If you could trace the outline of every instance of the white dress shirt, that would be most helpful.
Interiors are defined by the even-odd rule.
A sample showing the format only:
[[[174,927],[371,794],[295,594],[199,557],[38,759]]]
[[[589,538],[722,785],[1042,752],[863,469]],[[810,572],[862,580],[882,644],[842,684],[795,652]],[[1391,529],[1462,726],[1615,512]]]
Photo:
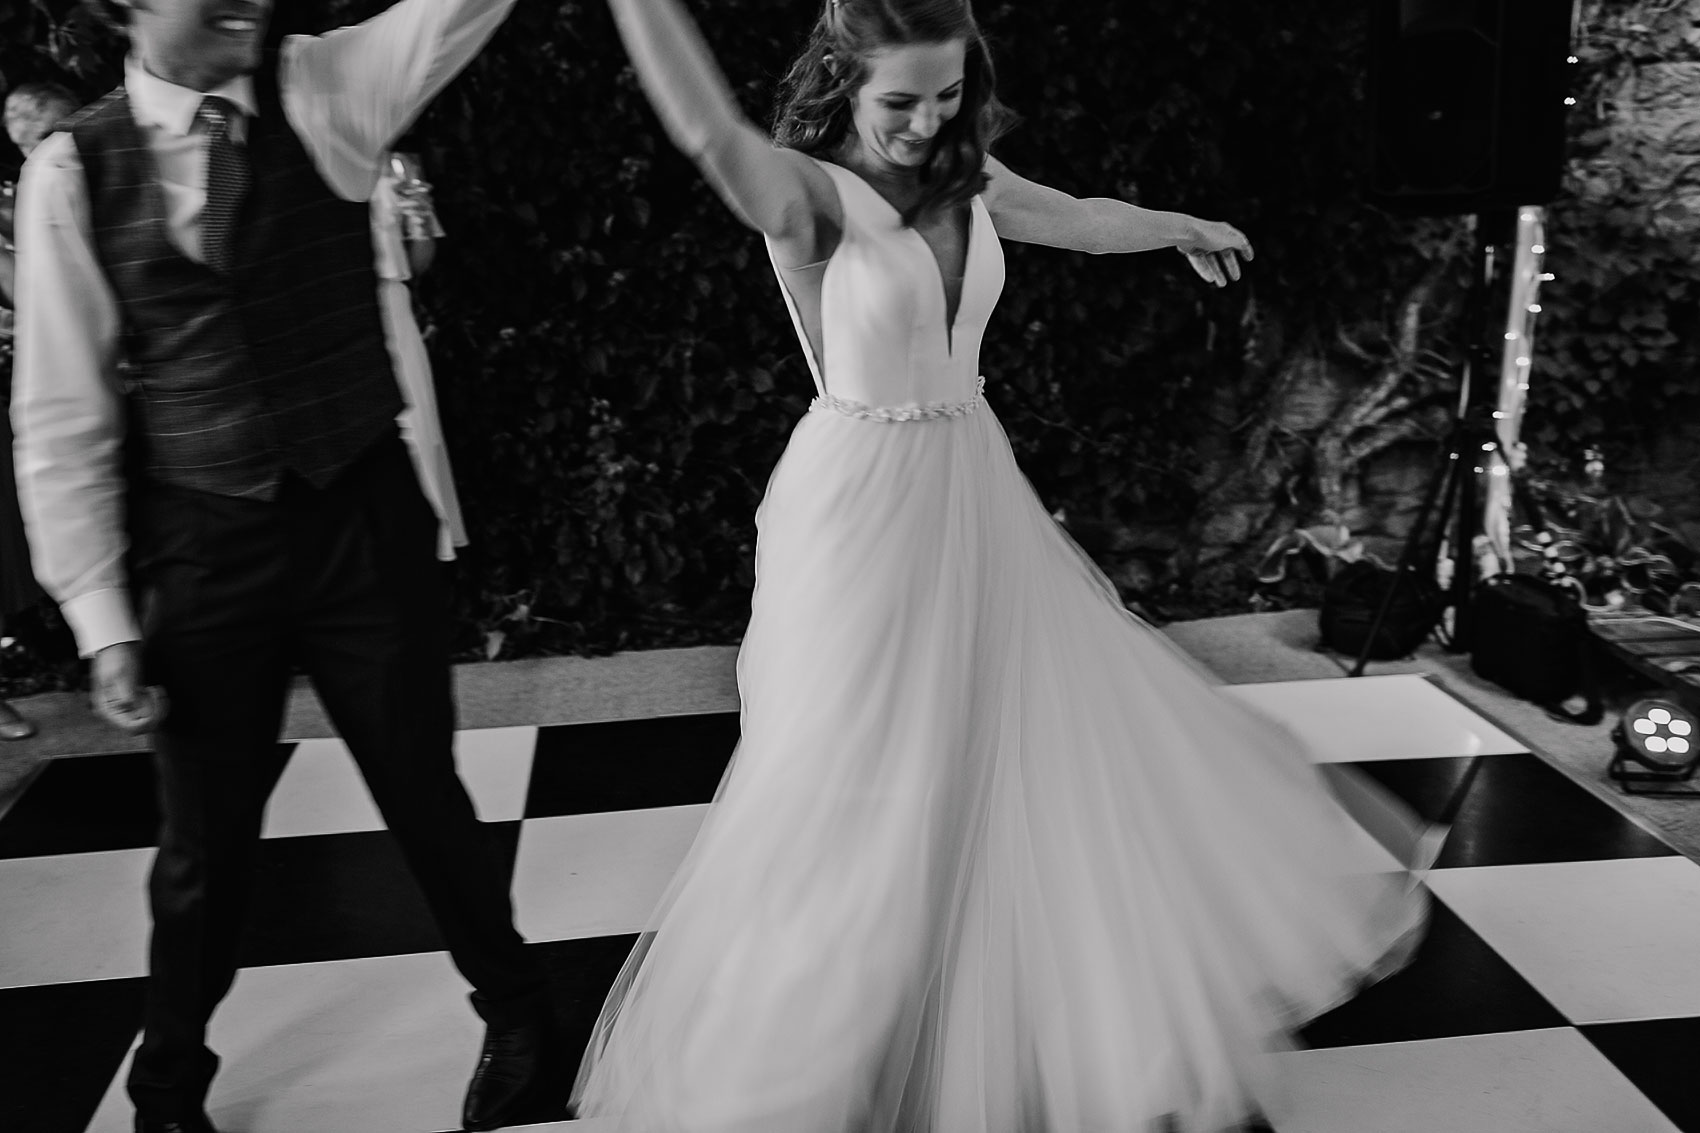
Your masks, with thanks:
[[[94,252],[86,183],[72,137],[59,131],[35,149],[21,173],[17,218],[19,293],[12,415],[19,491],[37,579],[60,604],[84,656],[141,637],[124,567],[126,485],[120,463],[126,416],[118,374],[119,316],[116,300]],[[391,142],[482,47],[507,15],[516,0],[403,0],[367,22],[317,37],[291,36],[281,46],[279,80],[284,114],[332,191],[350,201],[369,200]],[[206,94],[222,95],[251,115],[257,110],[251,78],[242,77],[214,91],[196,92],[151,76],[133,56],[126,63],[124,83],[137,124],[157,162],[173,243],[200,262],[199,218],[205,202],[205,140],[194,114]]]

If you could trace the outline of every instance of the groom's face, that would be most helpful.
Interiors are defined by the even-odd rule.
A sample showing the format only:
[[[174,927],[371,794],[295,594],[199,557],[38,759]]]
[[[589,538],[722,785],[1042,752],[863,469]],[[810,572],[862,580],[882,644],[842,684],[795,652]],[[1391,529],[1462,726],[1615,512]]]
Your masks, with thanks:
[[[128,27],[132,48],[150,73],[175,84],[204,92],[258,68],[265,29],[271,14],[272,0],[132,0]]]

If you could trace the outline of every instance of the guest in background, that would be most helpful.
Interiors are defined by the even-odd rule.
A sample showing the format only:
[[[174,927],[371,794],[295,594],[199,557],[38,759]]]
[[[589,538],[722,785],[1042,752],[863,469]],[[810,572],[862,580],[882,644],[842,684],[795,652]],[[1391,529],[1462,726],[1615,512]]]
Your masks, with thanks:
[[[407,407],[397,419],[425,493],[439,519],[438,558],[452,562],[457,547],[466,546],[467,539],[442,429],[429,360],[413,309],[412,283],[433,263],[436,239],[445,235],[433,208],[430,184],[422,179],[415,155],[398,151],[387,155],[370,202],[380,302],[386,341]]]
[[[59,83],[42,81],[21,84],[6,96],[3,114],[6,131],[12,141],[26,157],[57,124],[81,106],[81,101],[68,89]]]
[[[57,123],[79,107],[80,103],[66,87],[52,82],[32,82],[22,84],[6,95],[2,114],[7,135],[26,158]],[[14,197],[12,187],[9,183],[4,186],[4,200],[0,207],[0,304],[7,312],[0,320],[0,331],[9,335],[12,322],[10,312],[15,306],[15,254],[12,244]]]

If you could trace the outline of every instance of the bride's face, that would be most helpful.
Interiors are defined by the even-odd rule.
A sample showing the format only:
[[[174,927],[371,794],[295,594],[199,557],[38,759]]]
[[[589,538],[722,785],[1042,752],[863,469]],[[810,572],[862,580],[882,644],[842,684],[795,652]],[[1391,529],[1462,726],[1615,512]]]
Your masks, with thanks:
[[[865,153],[879,163],[902,169],[918,168],[929,158],[941,127],[960,111],[963,94],[966,45],[961,39],[941,43],[904,45],[881,49],[868,59],[869,76],[853,97],[852,114],[855,129]]]

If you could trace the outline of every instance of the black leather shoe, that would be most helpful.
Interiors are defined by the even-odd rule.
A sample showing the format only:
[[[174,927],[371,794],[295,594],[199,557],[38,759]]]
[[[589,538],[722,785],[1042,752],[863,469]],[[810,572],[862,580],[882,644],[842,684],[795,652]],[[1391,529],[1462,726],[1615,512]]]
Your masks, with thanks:
[[[537,1093],[547,1073],[565,1073],[562,1067],[549,1067],[548,1062],[552,1047],[552,1029],[546,1023],[535,1023],[509,1028],[488,1027],[479,1061],[468,1088],[463,1111],[462,1124],[467,1131],[494,1130],[511,1123],[520,1107],[528,1103]]]
[[[149,1120],[137,1115],[134,1124],[134,1133],[219,1133],[204,1114],[194,1118],[183,1120],[169,1120],[165,1121]]]

